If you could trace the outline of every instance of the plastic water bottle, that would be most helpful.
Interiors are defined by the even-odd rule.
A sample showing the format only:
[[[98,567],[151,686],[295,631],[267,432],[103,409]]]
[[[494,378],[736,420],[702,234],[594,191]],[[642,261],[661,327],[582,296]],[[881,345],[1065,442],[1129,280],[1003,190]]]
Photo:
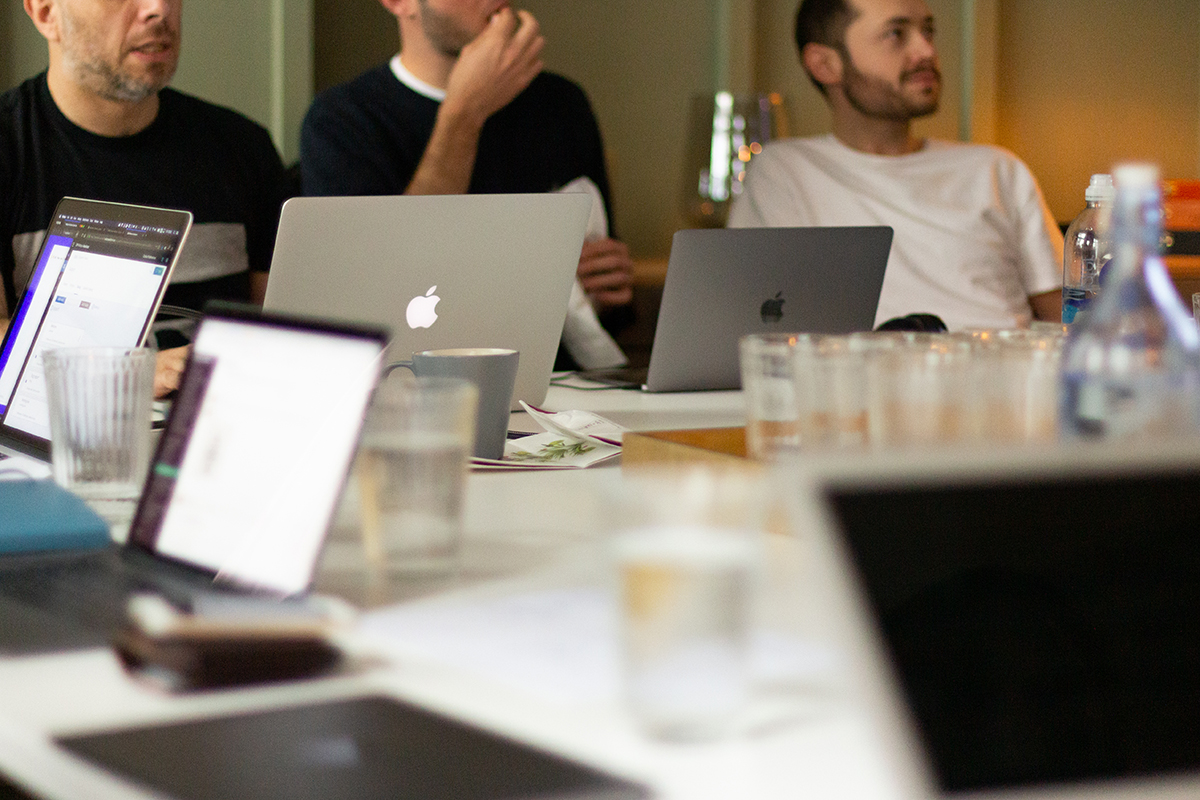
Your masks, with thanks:
[[[1111,175],[1106,174],[1094,174],[1085,193],[1086,207],[1072,222],[1066,231],[1064,253],[1062,319],[1063,324],[1074,324],[1093,302],[1100,290],[1100,272],[1110,259],[1108,231],[1112,204],[1115,192]]]
[[[1162,205],[1158,168],[1147,164],[1124,164],[1114,171],[1116,188],[1112,228],[1112,258],[1103,291],[1090,310],[1070,331],[1062,361],[1061,422],[1065,436],[1083,438],[1180,437],[1200,431],[1200,337],[1170,278],[1158,249],[1162,228]]]

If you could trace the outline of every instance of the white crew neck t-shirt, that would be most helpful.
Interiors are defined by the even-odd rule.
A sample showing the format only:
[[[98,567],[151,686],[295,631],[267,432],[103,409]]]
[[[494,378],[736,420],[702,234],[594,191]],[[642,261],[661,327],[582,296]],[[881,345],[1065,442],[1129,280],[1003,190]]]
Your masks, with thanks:
[[[1062,238],[1032,174],[1020,160],[1002,148],[931,140],[918,152],[901,156],[883,156],[859,152],[828,136],[772,141],[750,163],[743,193],[736,198],[729,218],[729,227],[761,227],[889,225],[895,232],[875,323],[917,312],[938,314],[951,330],[973,327],[1022,327],[1033,318],[1027,297],[1061,288]]]

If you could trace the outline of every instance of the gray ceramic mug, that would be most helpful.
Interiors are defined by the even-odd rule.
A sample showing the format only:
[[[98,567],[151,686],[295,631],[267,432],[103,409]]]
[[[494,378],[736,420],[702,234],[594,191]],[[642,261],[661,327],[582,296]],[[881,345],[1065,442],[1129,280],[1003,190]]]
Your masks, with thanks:
[[[509,349],[487,348],[456,348],[414,352],[411,360],[394,363],[388,366],[387,373],[398,367],[409,369],[418,377],[435,376],[462,378],[474,383],[479,391],[479,398],[475,439],[473,454],[477,457],[499,459],[503,458],[519,356],[519,351]]]

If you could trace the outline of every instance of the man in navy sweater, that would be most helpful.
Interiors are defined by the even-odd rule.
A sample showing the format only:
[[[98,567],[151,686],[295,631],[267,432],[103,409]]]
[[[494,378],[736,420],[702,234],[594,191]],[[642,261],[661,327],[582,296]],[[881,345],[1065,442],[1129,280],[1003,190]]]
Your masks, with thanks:
[[[304,192],[311,195],[351,195],[543,192],[557,189],[582,177],[591,180],[609,206],[609,190],[600,133],[586,96],[573,82],[542,70],[543,36],[531,14],[491,0],[380,0],[398,20],[402,50],[390,62],[321,94],[308,113],[302,131],[301,158]],[[585,243],[577,274],[593,306],[600,314],[629,305],[632,295],[632,262],[625,244],[607,236]]]

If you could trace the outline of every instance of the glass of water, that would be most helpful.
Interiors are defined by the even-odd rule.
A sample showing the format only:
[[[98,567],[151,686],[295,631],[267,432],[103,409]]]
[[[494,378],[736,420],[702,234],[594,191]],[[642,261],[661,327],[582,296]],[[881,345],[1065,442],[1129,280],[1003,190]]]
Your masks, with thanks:
[[[626,702],[634,719],[652,737],[673,740],[706,740],[729,734],[750,698],[748,647],[755,590],[761,556],[764,488],[759,475],[698,469],[672,473],[629,475],[615,513],[621,521],[614,546]]]
[[[131,520],[145,479],[151,452],[151,408],[155,367],[155,352],[145,348],[78,347],[47,350],[42,357],[46,388],[53,468],[56,482],[82,497],[109,524],[113,537],[122,541]]]
[[[422,378],[399,380],[399,375],[379,385],[365,424],[356,470],[361,504],[362,533],[370,582],[380,587],[409,575],[447,575],[455,570],[460,543],[465,484],[473,440],[478,391],[469,381],[455,378]]]

